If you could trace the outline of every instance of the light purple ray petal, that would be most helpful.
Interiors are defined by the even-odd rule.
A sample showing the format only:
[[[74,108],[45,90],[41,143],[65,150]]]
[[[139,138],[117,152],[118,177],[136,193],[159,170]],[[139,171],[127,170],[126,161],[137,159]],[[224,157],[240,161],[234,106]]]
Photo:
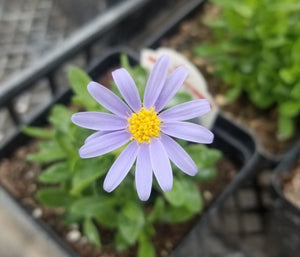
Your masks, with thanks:
[[[108,89],[105,87],[95,82],[90,82],[87,88],[92,97],[104,107],[108,110],[117,115],[124,118],[128,118],[131,114],[132,112],[128,106],[116,95]]]
[[[183,83],[186,78],[188,74],[188,69],[183,66],[179,66],[181,67],[176,68],[173,72],[167,79],[165,83],[155,104],[155,110],[158,112],[162,110],[168,102],[172,99]]]
[[[205,144],[209,144],[212,143],[214,137],[213,133],[204,127],[203,126],[188,122],[164,122],[161,128],[162,132],[163,132],[168,135],[178,138],[193,142]]]
[[[124,130],[120,130],[122,131],[116,131],[106,134],[102,135],[91,140],[90,140],[79,149],[79,154],[81,158],[90,158],[102,155],[109,152],[114,150],[120,147],[129,141],[131,137],[131,134]]]
[[[152,183],[152,168],[151,164],[149,148],[149,144],[142,144],[141,143],[139,152],[137,156],[136,166],[135,177],[136,186],[139,198],[143,201],[149,200],[148,199],[151,193]]]
[[[159,139],[152,139],[150,143],[150,155],[151,163],[153,171],[158,183],[162,189],[162,190],[166,192],[170,190],[171,190],[173,183],[173,176],[171,167],[169,159],[167,154],[162,144]]]
[[[112,75],[115,82],[121,94],[130,107],[136,112],[138,112],[141,108],[141,100],[136,85],[134,81],[130,75],[123,67],[112,72]]]
[[[113,131],[100,131],[96,132],[92,134],[86,138],[84,143],[87,144],[89,142],[90,142],[95,139],[103,135],[111,133]]]
[[[179,121],[188,120],[193,118],[198,117],[210,111],[210,104],[208,100],[204,99],[197,99],[199,100],[195,100],[180,104],[162,112],[159,116],[159,118],[163,121]]]
[[[144,97],[144,106],[148,109],[152,108],[154,105],[163,87],[166,80],[166,77],[168,72],[170,60],[167,56],[163,56],[159,58],[154,66],[154,67],[149,76],[145,90]]]
[[[72,122],[81,127],[96,130],[102,130],[109,131],[118,130],[126,128],[128,123],[126,119],[120,117],[112,114],[100,112],[80,112],[72,115],[72,119],[71,117]]]
[[[111,167],[108,172],[104,181],[104,183],[103,187],[105,191],[110,192],[112,191],[118,186],[128,173],[132,166],[136,158],[138,151],[139,147],[137,143],[134,141],[128,145],[116,160]]]
[[[168,136],[163,134],[161,134],[161,141],[171,161],[180,169],[185,173],[191,176],[197,175],[196,174],[198,169],[195,163],[186,151],[174,140]]]

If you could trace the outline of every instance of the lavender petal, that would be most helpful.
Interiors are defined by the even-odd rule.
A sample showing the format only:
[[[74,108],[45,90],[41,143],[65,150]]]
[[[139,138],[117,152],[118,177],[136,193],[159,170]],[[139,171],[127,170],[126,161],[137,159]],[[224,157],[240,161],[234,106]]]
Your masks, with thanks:
[[[174,140],[168,136],[163,134],[161,136],[161,141],[171,161],[180,169],[185,173],[191,176],[197,175],[196,174],[198,169],[195,163],[186,151]]]
[[[81,158],[90,158],[102,155],[109,152],[114,150],[120,147],[129,141],[131,137],[131,134],[124,130],[120,130],[122,131],[116,131],[97,137],[92,140],[90,140],[82,146],[79,150],[79,154]]]
[[[137,143],[134,141],[129,144],[119,156],[113,164],[109,170],[104,181],[104,183],[103,187],[105,191],[110,192],[114,190],[121,182],[126,176],[130,170],[136,158],[138,151],[139,147]]]
[[[172,189],[173,181],[173,176],[171,167],[169,159],[167,154],[162,144],[159,139],[152,139],[150,143],[150,155],[151,163],[153,171],[158,183],[162,189],[162,190],[166,192],[171,190]]]
[[[103,135],[108,134],[114,131],[98,131],[92,134],[86,138],[84,143],[87,144],[89,142],[90,142],[95,139]]]
[[[141,108],[141,100],[136,85],[134,81],[130,75],[124,68],[120,68],[120,69],[115,70],[112,74],[114,80],[120,92],[125,100],[132,109],[136,112],[138,112]]]
[[[73,114],[71,119],[73,123],[81,127],[96,130],[102,130],[109,131],[118,130],[126,128],[128,123],[126,119],[120,117],[112,114],[99,112],[81,112]]]
[[[154,66],[153,70],[151,72],[145,89],[144,98],[144,104],[145,108],[149,109],[153,107],[163,87],[166,80],[166,77],[168,72],[170,60],[167,56],[163,56],[159,58]]]
[[[100,104],[108,110],[117,115],[124,118],[128,118],[131,114],[132,112],[128,106],[116,95],[115,94],[105,87],[95,82],[90,82],[87,88],[92,97]]]
[[[170,100],[171,100],[182,85],[188,74],[188,69],[182,66],[181,66],[177,68],[173,71],[173,72],[167,79],[163,87],[155,104],[155,109],[157,112],[161,111]]]
[[[178,138],[193,142],[205,144],[209,144],[212,143],[214,137],[213,133],[204,127],[203,126],[188,122],[164,122],[162,127],[161,128],[162,132],[168,135]]]
[[[167,122],[170,121],[180,121],[187,120],[198,117],[210,111],[210,104],[208,100],[204,99],[197,99],[199,100],[195,100],[180,104],[162,112],[159,116],[160,119]]]
[[[146,201],[150,197],[152,185],[152,169],[149,150],[149,144],[142,144],[141,143],[139,152],[137,156],[136,167],[135,175],[135,179],[137,191],[139,197],[142,201]]]

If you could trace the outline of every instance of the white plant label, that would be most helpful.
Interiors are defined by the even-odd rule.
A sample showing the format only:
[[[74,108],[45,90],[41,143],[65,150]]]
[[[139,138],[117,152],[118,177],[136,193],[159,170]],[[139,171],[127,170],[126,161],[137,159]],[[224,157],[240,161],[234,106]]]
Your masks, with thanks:
[[[141,51],[140,62],[142,66],[148,71],[152,70],[153,67],[157,59],[162,55],[168,55],[170,59],[170,66],[169,73],[179,66],[185,66],[189,71],[188,75],[180,90],[186,91],[192,95],[193,99],[208,99],[211,105],[212,109],[210,112],[200,117],[199,119],[199,123],[210,129],[213,127],[215,121],[218,114],[219,110],[211,95],[208,90],[206,81],[201,73],[196,66],[189,61],[181,54],[172,49],[163,47],[156,50],[148,49],[144,49]]]

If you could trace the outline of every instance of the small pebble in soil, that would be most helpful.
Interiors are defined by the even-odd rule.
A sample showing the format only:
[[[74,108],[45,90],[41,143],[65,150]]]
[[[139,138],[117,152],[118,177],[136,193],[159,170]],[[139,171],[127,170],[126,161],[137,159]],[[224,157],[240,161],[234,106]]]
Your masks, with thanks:
[[[168,249],[172,249],[173,245],[171,241],[168,241],[165,243],[165,247]]]
[[[83,236],[83,237],[80,238],[80,243],[83,244],[83,245],[88,243],[89,242],[87,238]]]
[[[72,223],[70,226],[71,229],[74,230],[78,230],[79,228],[79,224],[77,223]]]
[[[42,209],[38,208],[35,208],[32,213],[32,216],[35,218],[40,218],[42,215],[43,214]]]
[[[207,190],[206,189],[203,193],[203,196],[206,201],[210,201],[211,200],[213,196],[211,192]]]
[[[227,104],[226,96],[225,98],[224,95],[219,94],[215,96],[215,100],[216,102],[219,106],[223,106]]]
[[[35,172],[32,170],[30,170],[26,172],[24,178],[30,180],[28,179],[33,179],[35,176]]]
[[[29,192],[34,193],[37,189],[37,185],[35,184],[31,184],[28,188]]]
[[[206,67],[206,69],[207,73],[212,74],[213,74],[214,70],[213,66],[209,65]]]
[[[160,253],[161,256],[167,256],[168,255],[168,251],[166,250],[162,250]]]
[[[81,237],[81,233],[77,230],[72,230],[70,231],[69,231],[66,237],[69,242],[74,242],[78,241]]]
[[[193,59],[196,66],[204,66],[205,62],[206,63],[204,59],[199,57],[196,57]]]

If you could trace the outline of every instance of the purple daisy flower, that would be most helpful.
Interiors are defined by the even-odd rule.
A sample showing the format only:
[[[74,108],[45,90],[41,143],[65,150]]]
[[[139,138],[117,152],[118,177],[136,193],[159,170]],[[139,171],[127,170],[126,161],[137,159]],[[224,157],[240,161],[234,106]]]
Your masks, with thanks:
[[[162,56],[156,63],[150,75],[145,90],[143,104],[134,81],[127,71],[122,68],[116,70],[111,74],[126,104],[116,95],[105,87],[95,82],[90,82],[87,88],[94,99],[112,113],[92,112],[80,112],[73,115],[72,122],[79,126],[98,131],[87,138],[84,144],[79,151],[80,158],[91,158],[105,154],[129,143],[110,168],[104,182],[104,190],[111,192],[118,186],[128,173],[136,160],[135,179],[138,195],[141,200],[146,201],[150,196],[152,185],[152,170],[159,185],[165,192],[171,190],[173,182],[173,177],[170,160],[187,175],[194,176],[197,172],[197,166],[187,153],[172,137],[178,138],[193,142],[205,144],[212,143],[214,136],[209,130],[199,125],[185,121],[202,115],[210,111],[210,103],[205,99],[193,100],[165,110],[163,109],[176,93],[188,74],[186,67],[178,67],[171,75],[167,76],[170,61],[167,56]]]

